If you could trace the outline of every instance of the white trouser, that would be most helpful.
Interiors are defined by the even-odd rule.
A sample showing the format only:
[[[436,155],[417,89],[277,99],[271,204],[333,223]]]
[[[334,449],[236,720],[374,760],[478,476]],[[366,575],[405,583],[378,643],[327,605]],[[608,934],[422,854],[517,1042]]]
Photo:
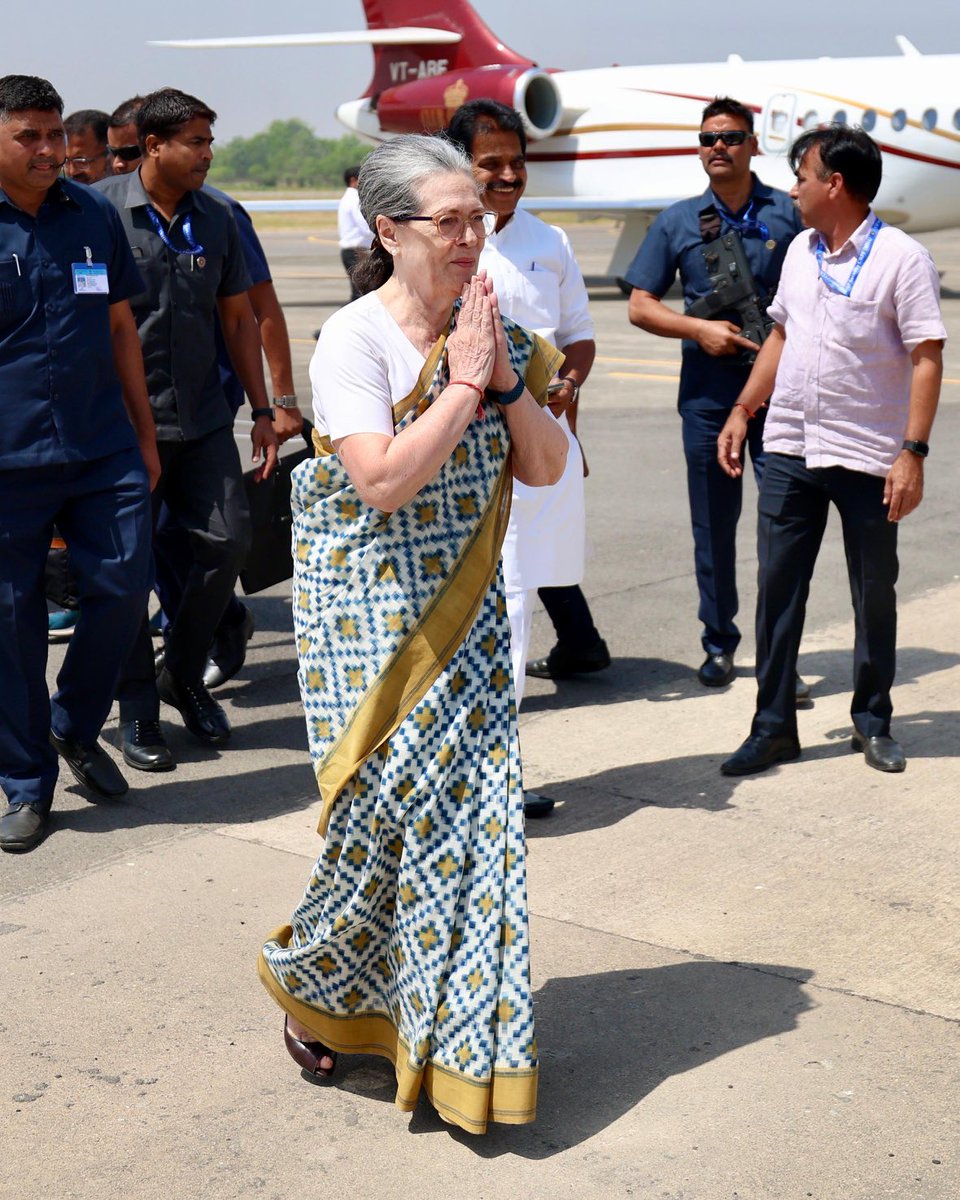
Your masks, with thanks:
[[[525,683],[525,666],[530,644],[535,589],[506,589],[507,612],[511,634],[511,655],[516,704],[518,712],[523,698]]]

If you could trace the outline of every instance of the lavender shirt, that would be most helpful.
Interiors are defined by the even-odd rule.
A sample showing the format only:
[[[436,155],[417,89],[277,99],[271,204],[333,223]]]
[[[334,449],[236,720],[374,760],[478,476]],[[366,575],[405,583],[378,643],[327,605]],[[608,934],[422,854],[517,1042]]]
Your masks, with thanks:
[[[898,229],[883,225],[848,297],[835,293],[820,278],[815,253],[819,234],[810,229],[797,236],[787,252],[777,294],[769,310],[773,319],[785,328],[786,336],[764,432],[765,451],[804,457],[809,468],[839,467],[885,477],[901,449],[907,419],[912,372],[911,351],[924,341],[947,339],[939,307],[939,277],[927,249]],[[823,270],[844,287],[875,219],[873,211],[837,252],[824,254]]]

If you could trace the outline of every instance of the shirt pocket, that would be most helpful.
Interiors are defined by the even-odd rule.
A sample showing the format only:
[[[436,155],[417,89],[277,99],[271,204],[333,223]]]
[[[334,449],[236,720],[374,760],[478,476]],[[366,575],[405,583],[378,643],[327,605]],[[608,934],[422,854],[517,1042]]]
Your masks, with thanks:
[[[880,302],[873,300],[862,300],[831,294],[828,298],[828,312],[835,339],[839,346],[853,352],[860,360],[872,357],[876,353],[878,340],[882,333]]]
[[[533,266],[518,273],[517,296],[519,303],[516,315],[505,307],[503,311],[510,317],[530,330],[539,332],[547,329],[552,337],[560,317],[560,287],[558,277],[550,270]]]
[[[0,326],[9,327],[26,317],[32,309],[33,301],[29,278],[22,272],[22,268],[14,258],[0,261]]]

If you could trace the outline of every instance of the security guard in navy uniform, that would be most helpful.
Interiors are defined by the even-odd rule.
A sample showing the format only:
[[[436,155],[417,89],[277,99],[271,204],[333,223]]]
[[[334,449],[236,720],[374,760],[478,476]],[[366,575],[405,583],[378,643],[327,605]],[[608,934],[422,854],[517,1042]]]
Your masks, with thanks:
[[[27,851],[44,837],[58,773],[58,753],[87,791],[113,798],[128,790],[124,777],[97,741],[151,584],[149,486],[159,477],[159,465],[138,337],[128,299],[143,287],[116,211],[86,186],[58,178],[65,155],[62,99],[45,79],[10,74],[0,80],[0,409],[0,761],[0,784],[9,804],[0,821],[0,849]],[[46,688],[47,631],[44,568],[54,522],[68,542],[82,607],[51,701]]]
[[[137,171],[101,180],[95,187],[115,205],[146,285],[131,301],[143,351],[150,401],[155,416],[162,472],[154,497],[155,511],[164,503],[190,538],[193,560],[167,640],[164,666],[157,678],[144,605],[142,626],[118,687],[123,758],[142,769],[168,769],[174,765],[159,724],[160,699],[178,710],[187,729],[202,743],[223,744],[232,734],[228,718],[202,681],[212,640],[229,601],[249,544],[249,520],[239,455],[233,435],[233,416],[221,384],[215,337],[217,314],[228,350],[252,407],[254,457],[266,478],[276,462],[277,440],[264,380],[259,330],[247,294],[250,284],[235,221],[227,205],[202,189],[212,158],[214,112],[198,98],[168,87],[146,96],[135,118],[144,159]]]
[[[770,298],[776,288],[787,247],[803,226],[788,194],[761,184],[750,168],[758,149],[751,110],[731,98],[719,98],[704,107],[699,138],[699,156],[711,184],[702,195],[672,205],[657,216],[624,278],[633,286],[629,310],[630,323],[657,335],[683,339],[679,400],[694,545],[704,659],[697,676],[705,687],[724,687],[735,676],[734,655],[741,637],[735,621],[738,605],[736,582],[736,530],[742,503],[741,479],[733,480],[720,469],[717,459],[717,438],[747,378],[755,345],[741,335],[736,320],[703,319],[675,312],[661,301],[679,272],[686,309],[713,290],[703,251],[705,241],[733,229],[738,233],[762,300]],[[750,424],[749,449],[758,484],[762,469],[762,416]],[[796,696],[801,702],[809,696],[809,688],[798,679]]]

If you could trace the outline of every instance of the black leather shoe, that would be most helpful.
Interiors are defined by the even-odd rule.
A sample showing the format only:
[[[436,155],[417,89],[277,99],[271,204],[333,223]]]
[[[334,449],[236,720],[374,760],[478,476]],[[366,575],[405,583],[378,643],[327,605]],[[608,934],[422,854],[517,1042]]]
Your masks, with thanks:
[[[165,666],[157,679],[158,692],[162,700],[179,711],[186,727],[195,737],[208,744],[217,744],[227,741],[231,734],[230,724],[222,708],[209,694],[202,682],[189,684],[175,678]]]
[[[244,620],[238,624],[218,629],[211,651],[211,655],[204,672],[203,681],[207,688],[219,687],[237,674],[245,662],[246,648],[255,628],[253,616],[249,609],[244,606]]]
[[[546,816],[555,808],[555,800],[530,791],[525,791],[524,796],[524,813],[525,817],[538,819]]]
[[[906,761],[902,747],[891,736],[876,736],[866,737],[854,731],[851,742],[851,749],[856,752],[862,751],[867,765],[884,772],[893,773],[901,772],[905,769]]]
[[[42,840],[46,832],[46,814],[27,804],[10,805],[0,819],[0,849],[9,852],[23,852],[31,849]]]
[[[735,673],[733,654],[719,653],[717,654],[708,654],[698,671],[698,678],[705,687],[720,687],[728,685],[734,677]]]
[[[82,747],[73,740],[59,737],[52,729],[49,740],[79,783],[103,798],[112,799],[128,792],[128,785],[119,769],[97,741],[92,747]]]
[[[798,707],[812,707],[811,692],[811,687],[797,672],[795,682],[795,700]]]
[[[778,763],[797,759],[800,755],[800,746],[796,737],[785,735],[772,736],[759,734],[751,734],[734,755],[722,763],[720,769],[722,774],[729,776],[741,776],[760,772]]]
[[[601,639],[588,650],[571,651],[560,644],[555,645],[547,656],[529,661],[525,664],[525,675],[545,679],[560,679],[579,674],[593,673],[608,668],[611,664],[611,658],[605,641]]]
[[[154,667],[155,673],[158,677],[165,664],[165,656],[166,648],[165,643],[162,642],[154,651]]]
[[[166,771],[174,769],[175,763],[173,756],[166,743],[157,720],[135,720],[120,724],[118,742],[125,762],[133,768],[144,771]]]

